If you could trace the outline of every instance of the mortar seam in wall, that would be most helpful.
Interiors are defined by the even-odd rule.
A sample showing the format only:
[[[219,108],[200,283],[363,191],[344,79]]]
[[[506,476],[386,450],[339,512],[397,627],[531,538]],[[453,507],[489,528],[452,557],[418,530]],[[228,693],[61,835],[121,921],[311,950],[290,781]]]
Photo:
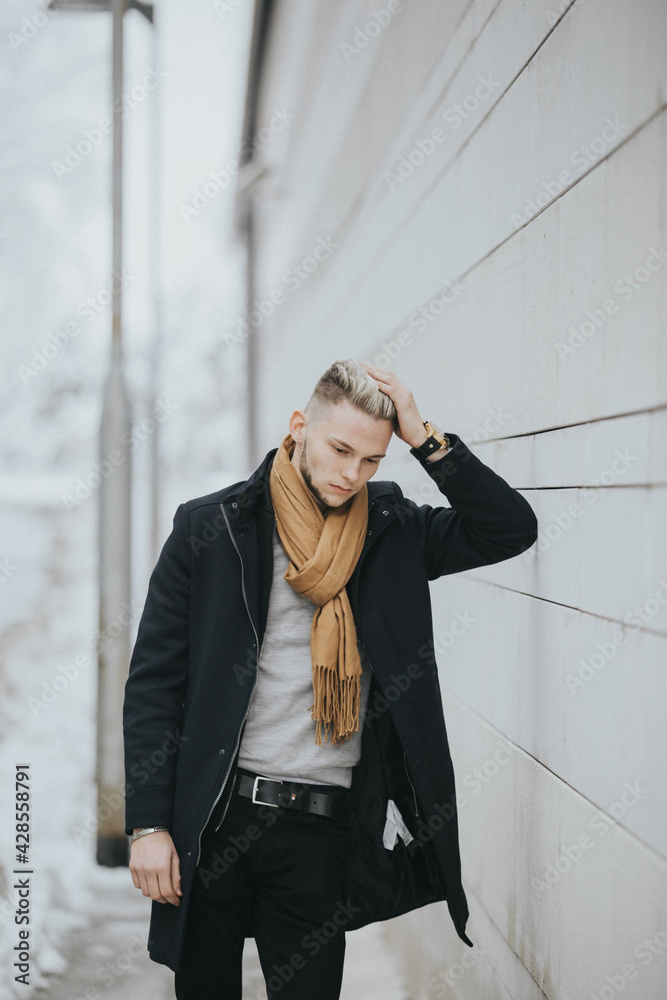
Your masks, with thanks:
[[[661,412],[667,409],[667,403],[648,407],[619,412],[602,416],[588,418],[584,420],[570,422],[548,427],[494,437],[488,437],[483,440],[469,442],[468,447],[472,448],[490,443],[515,439],[524,439],[528,437],[574,427],[581,427],[597,423],[634,416]]]
[[[467,578],[479,583],[510,593],[540,601],[553,606],[561,607],[598,620],[622,627],[627,627],[628,623],[612,617],[538,595],[491,581],[486,580],[471,573]],[[632,626],[632,631],[662,639],[667,639],[667,632],[640,626]]]
[[[412,218],[446,176],[450,168],[490,116],[504,96],[519,78],[530,64],[552,33],[556,25],[545,35],[537,47],[490,107],[487,112],[427,188],[403,220],[399,223],[371,261],[357,277],[356,287],[361,287],[365,280],[365,276],[377,266],[377,262],[384,256],[393,242],[410,223]],[[667,102],[663,102],[643,121],[604,155],[597,160],[541,208],[538,212],[494,246],[455,278],[449,279],[454,283],[461,281],[490,257],[518,233],[540,217],[542,213],[572,189],[638,134],[667,109]],[[355,208],[358,204],[360,198],[356,198],[342,222],[342,227],[336,229],[337,236],[348,228],[350,221],[358,218],[359,208]],[[352,289],[348,287],[345,292],[336,302],[320,326],[325,326],[338,309],[342,300],[351,298]],[[395,326],[396,330],[404,324],[402,320]]]
[[[633,131],[564,188],[529,219],[515,229],[463,271],[453,278],[447,279],[453,284],[461,282],[470,275],[520,232],[536,221],[543,213],[586,178],[594,171],[667,110],[667,102],[664,102],[642,122],[637,125]],[[364,271],[359,272],[357,286],[361,286],[391,245],[411,222],[411,215],[418,211],[425,202],[424,197],[413,207],[412,211],[396,228]],[[339,307],[342,300],[350,298],[350,288],[339,298],[322,325],[326,324]],[[446,175],[446,168],[423,193],[426,199]],[[405,316],[396,325],[382,334],[383,340],[405,327]],[[466,139],[446,167],[455,162],[459,154],[463,150],[477,130],[476,128]],[[479,128],[486,119],[488,115],[479,123]],[[489,115],[498,103],[489,109]]]
[[[444,166],[436,181],[444,176],[450,163],[454,163],[461,151],[486,120],[502,98],[521,75],[545,43],[562,18],[562,16],[542,38],[539,44],[531,53],[470,134],[452,157]],[[369,183],[365,184],[364,191],[358,193],[336,231],[336,234],[349,228],[350,222],[357,218],[359,210],[356,206],[366,198],[369,188],[373,186],[375,175],[373,174]],[[473,51],[499,7],[502,0],[498,0],[476,35],[472,39],[465,51],[466,56]],[[453,68],[445,84],[440,92],[440,101],[444,98],[452,81],[456,79],[463,61],[461,60]],[[469,2],[454,28],[456,32],[474,4]],[[380,160],[392,146],[396,135],[400,134],[400,127],[394,133],[391,141],[386,146]],[[438,64],[436,59],[424,80],[429,79]],[[402,223],[392,232],[392,240],[400,230]],[[378,256],[371,261],[367,270],[371,268]],[[451,40],[448,40],[444,53],[449,49]],[[431,105],[427,113],[430,114],[434,105]],[[428,194],[432,190],[432,186],[426,189]],[[410,135],[419,134],[413,130]],[[332,312],[336,311],[337,303]],[[572,0],[573,6],[577,0]],[[422,204],[419,200],[417,207]],[[372,79],[372,74],[367,78]]]
[[[618,831],[626,835],[653,857],[657,859],[667,872],[667,858],[656,848],[644,840],[637,834],[610,815],[579,789],[575,788],[565,779],[527,749],[517,744],[487,718],[479,712],[467,701],[459,696],[445,684],[441,684],[444,702],[446,697],[473,716],[480,722],[495,736],[499,737],[512,747],[515,752],[523,754],[526,758],[530,758],[539,767],[550,774],[569,792],[587,804],[597,812],[607,817]]]
[[[365,196],[363,191],[368,191],[369,185],[372,189],[374,175],[371,176],[370,184],[366,183],[362,192],[358,193],[340,223],[336,232],[347,229],[352,221],[357,217],[358,211],[356,207],[360,200],[363,202]],[[470,42],[465,52],[465,56],[473,51],[503,0],[498,0],[477,33]],[[534,57],[556,26],[555,23],[541,41],[539,46],[534,50],[515,76],[498,98],[499,100]],[[455,25],[452,34],[440,56],[441,58],[449,49],[453,35],[459,28],[474,5],[474,0],[470,0]],[[444,87],[441,91],[441,95],[446,94],[450,84],[458,74],[462,60],[457,65],[453,67]],[[422,86],[426,84],[434,72],[438,64],[437,58],[424,78]],[[380,159],[386,155],[387,150],[391,149],[396,135],[400,133],[400,127],[394,133],[391,140],[387,143]],[[374,65],[381,60],[382,48],[376,54]],[[359,103],[363,104],[366,94],[365,89]],[[373,78],[373,72],[368,72],[367,81]],[[489,113],[494,108],[495,104],[489,108]],[[480,126],[488,115],[479,122]],[[454,162],[456,155],[448,162]],[[577,1],[572,0],[573,4]]]

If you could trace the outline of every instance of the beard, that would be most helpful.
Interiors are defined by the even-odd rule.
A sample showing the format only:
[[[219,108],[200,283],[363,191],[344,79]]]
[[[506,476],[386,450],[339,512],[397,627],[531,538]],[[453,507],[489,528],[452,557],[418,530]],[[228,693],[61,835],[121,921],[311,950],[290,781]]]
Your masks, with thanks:
[[[301,474],[308,488],[317,501],[329,507],[331,506],[325,498],[314,484],[308,467],[307,458],[307,444],[305,439],[303,440],[299,466]]]

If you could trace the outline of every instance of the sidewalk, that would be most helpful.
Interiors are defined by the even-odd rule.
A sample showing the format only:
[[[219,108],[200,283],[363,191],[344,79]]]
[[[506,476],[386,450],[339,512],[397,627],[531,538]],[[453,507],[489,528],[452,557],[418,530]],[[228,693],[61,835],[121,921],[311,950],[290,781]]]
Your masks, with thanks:
[[[129,869],[95,867],[89,885],[96,901],[94,911],[84,915],[87,919],[85,926],[61,945],[62,954],[69,964],[68,968],[57,976],[49,977],[49,986],[34,993],[36,1000],[129,1000],[142,997],[152,1000],[175,1000],[173,970],[150,960],[146,947],[151,904],[132,884]],[[391,952],[383,940],[381,923],[376,923],[347,934],[344,979],[341,1000],[409,1000],[396,977]],[[244,950],[244,1000],[266,1000],[266,990],[254,939],[248,938]]]

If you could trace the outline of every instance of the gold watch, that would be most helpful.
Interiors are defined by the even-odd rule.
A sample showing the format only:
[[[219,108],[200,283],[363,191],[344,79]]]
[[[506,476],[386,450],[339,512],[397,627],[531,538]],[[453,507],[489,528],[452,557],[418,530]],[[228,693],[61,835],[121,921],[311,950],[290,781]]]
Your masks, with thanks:
[[[423,421],[428,436],[426,440],[418,447],[410,449],[410,453],[414,456],[421,459],[425,459],[434,452],[443,447],[451,447],[451,443],[449,437],[438,427],[434,423],[427,421]]]

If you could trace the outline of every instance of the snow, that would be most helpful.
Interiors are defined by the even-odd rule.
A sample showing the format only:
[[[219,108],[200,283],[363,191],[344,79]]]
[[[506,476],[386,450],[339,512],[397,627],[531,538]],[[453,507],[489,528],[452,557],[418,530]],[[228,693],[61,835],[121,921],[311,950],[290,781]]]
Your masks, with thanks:
[[[171,982],[171,973],[149,960],[145,949],[150,903],[133,886],[128,868],[107,869],[96,864],[96,764],[97,491],[68,511],[62,497],[96,465],[103,388],[110,356],[111,212],[111,138],[105,139],[70,172],[58,177],[52,165],[109,111],[110,97],[111,21],[109,15],[46,13],[42,0],[10,0],[0,7],[0,31],[6,51],[0,65],[6,119],[0,134],[4,181],[0,189],[0,306],[4,318],[0,349],[0,709],[0,997],[53,995],[58,981],[66,998],[78,985],[76,942],[90,935],[88,958],[122,953],[129,922],[143,938],[137,975],[147,984]],[[243,309],[242,259],[228,232],[233,185],[189,228],[177,208],[209,172],[232,157],[239,143],[252,4],[224,24],[207,0],[157,3],[160,19],[158,65],[167,72],[159,88],[125,118],[124,263],[123,337],[126,379],[136,426],[151,410],[151,390],[169,401],[170,416],[160,427],[160,541],[164,541],[178,503],[243,477],[234,466],[241,452],[242,355],[220,350],[220,331]],[[133,452],[133,600],[143,605],[148,576],[157,555],[148,548],[150,435]],[[155,329],[150,275],[155,250],[151,220],[151,115],[157,110],[161,124],[162,324]],[[150,25],[134,10],[125,19],[125,93],[155,64]],[[14,880],[30,871],[30,987],[13,985],[15,953],[21,927],[13,921],[19,897]],[[28,763],[30,776],[30,865],[15,862],[14,766]]]
[[[71,173],[58,177],[52,165],[108,112],[111,23],[107,15],[46,14],[42,1],[10,0],[0,8],[0,34],[6,41],[0,72],[8,124],[0,133],[4,167],[0,196],[3,335],[0,339],[0,704],[0,999],[47,997],[51,1000],[110,1000],[128,996],[173,997],[172,971],[149,960],[146,948],[151,903],[133,885],[128,867],[104,868],[95,861],[97,825],[96,759],[97,491],[69,509],[62,499],[97,463],[101,405],[110,352],[110,138],[91,151]],[[152,412],[152,386],[171,414],[160,426],[159,538],[164,542],[178,503],[244,479],[243,352],[223,348],[221,334],[244,309],[243,259],[229,232],[233,183],[188,226],[178,208],[209,175],[238,153],[252,4],[243,4],[223,21],[207,0],[163,0],[158,64],[166,73],[157,96],[161,125],[162,324],[155,330],[150,274],[155,249],[150,213],[151,175],[148,140],[154,106],[148,98],[125,119],[124,268],[130,276],[123,293],[123,337],[126,379],[135,425]],[[378,925],[348,935],[345,996],[397,998]],[[150,439],[148,434],[133,453],[132,600],[143,606],[148,578],[158,554],[148,550]],[[126,16],[126,90],[155,63],[150,28],[135,10]],[[27,866],[16,861],[14,795],[16,764],[29,764],[30,841]],[[15,922],[19,879],[30,879],[30,986],[13,983],[20,928]],[[249,990],[263,990],[253,940],[248,940],[245,963]]]

